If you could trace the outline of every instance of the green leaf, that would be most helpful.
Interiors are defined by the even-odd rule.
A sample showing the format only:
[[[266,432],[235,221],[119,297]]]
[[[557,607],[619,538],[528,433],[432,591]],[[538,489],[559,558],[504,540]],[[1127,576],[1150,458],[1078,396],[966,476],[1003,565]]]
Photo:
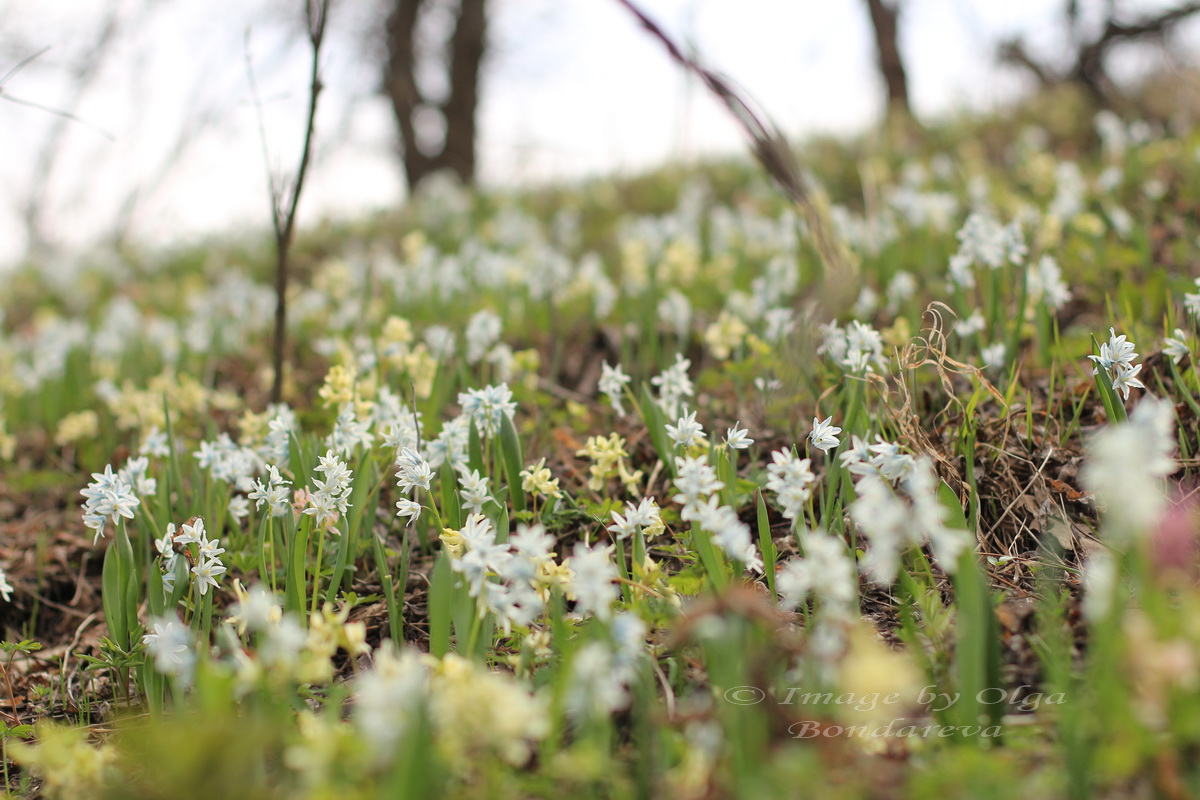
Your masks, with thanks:
[[[765,578],[772,597],[777,597],[775,582],[775,569],[777,553],[771,534],[769,517],[767,507],[763,496],[760,491],[757,498],[757,524],[760,549],[763,561]]]
[[[666,423],[661,409],[652,395],[649,384],[643,384],[641,400],[638,406],[639,411],[659,458],[671,476],[675,476],[675,464],[672,447],[665,430]]]
[[[957,707],[959,725],[998,725],[1005,711],[1004,692],[1000,671],[1001,644],[999,628],[985,574],[976,556],[973,547],[962,553],[953,579],[957,610],[955,630],[955,674],[960,698]],[[980,737],[964,737],[968,741],[978,744],[988,741]]]
[[[522,446],[517,432],[512,420],[507,414],[503,414],[500,429],[500,439],[501,451],[504,463],[510,498],[514,512],[520,512],[525,510],[525,502],[520,473],[524,469]]]
[[[453,577],[448,554],[444,551],[438,555],[432,574],[429,592],[428,608],[430,639],[430,654],[440,658],[450,651],[450,636],[453,596]]]

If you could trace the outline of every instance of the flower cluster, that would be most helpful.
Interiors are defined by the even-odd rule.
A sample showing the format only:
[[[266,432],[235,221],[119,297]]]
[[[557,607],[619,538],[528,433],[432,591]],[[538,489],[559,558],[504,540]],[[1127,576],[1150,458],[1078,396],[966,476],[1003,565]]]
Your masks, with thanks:
[[[268,477],[265,485],[260,479],[255,479],[252,484],[252,490],[247,494],[247,499],[255,502],[255,509],[259,510],[265,502],[272,516],[277,517],[285,516],[291,508],[289,487],[291,483],[282,477],[277,467],[272,464],[267,467]]]
[[[777,584],[783,607],[790,609],[798,608],[812,595],[823,601],[823,609],[841,619],[852,619],[856,608],[859,588],[854,563],[844,542],[817,529],[809,533],[804,542],[804,558],[791,559],[783,564],[777,577]]]
[[[1020,225],[1015,221],[1006,226],[1001,224],[989,212],[977,211],[971,213],[957,234],[960,244],[958,251],[951,257],[949,267],[952,280],[961,287],[968,288],[975,286],[975,278],[970,268],[978,264],[993,269],[999,269],[1006,263],[1021,266],[1028,251]]]
[[[111,518],[115,527],[121,518],[133,519],[135,510],[140,504],[140,500],[135,493],[130,481],[123,472],[113,473],[111,465],[106,465],[104,473],[92,473],[92,482],[81,493],[85,499],[83,506],[83,518],[85,525],[95,531],[94,543],[104,534],[107,520]]]
[[[1087,447],[1088,459],[1080,476],[1082,483],[1103,502],[1109,524],[1108,530],[1117,536],[1127,538],[1147,530],[1159,520],[1167,502],[1162,479],[1175,471],[1177,464],[1173,457],[1176,446],[1174,409],[1170,401],[1145,396],[1130,415],[1127,422],[1109,427],[1096,434]]]
[[[673,364],[661,373],[651,379],[651,384],[657,387],[659,395],[657,401],[660,406],[669,417],[678,417],[682,403],[691,398],[694,393],[694,386],[688,374],[691,364],[690,360],[677,353]]]
[[[619,417],[624,417],[626,412],[622,403],[622,397],[626,386],[632,381],[631,377],[623,372],[620,364],[613,367],[605,361],[602,365],[602,373],[597,387],[607,398]]]
[[[767,468],[769,478],[765,487],[776,494],[776,502],[780,507],[785,518],[791,520],[794,526],[803,519],[805,506],[810,498],[815,477],[810,469],[811,459],[799,459],[790,448],[772,452],[772,462]]]
[[[318,524],[328,525],[347,512],[352,488],[352,474],[346,465],[333,450],[329,450],[320,460],[320,464],[314,471],[323,474],[325,480],[314,480],[317,491],[308,493],[308,504],[302,513],[314,517]]]
[[[516,410],[516,404],[512,400],[512,394],[505,382],[480,389],[470,389],[458,394],[458,402],[463,412],[477,427],[481,436],[490,438],[498,433],[504,417],[511,419]]]
[[[614,509],[610,512],[614,523],[606,528],[618,539],[628,539],[634,534],[639,532],[648,538],[658,534],[664,530],[664,524],[661,518],[659,507],[654,499],[650,497],[643,497],[638,504],[627,502],[624,515]]]
[[[1091,355],[1087,357],[1095,362],[1094,375],[1102,369],[1112,381],[1111,387],[1115,391],[1121,391],[1124,399],[1128,399],[1131,387],[1145,388],[1144,384],[1136,377],[1143,366],[1132,362],[1139,356],[1134,350],[1135,344],[1128,341],[1125,335],[1115,335],[1115,329],[1110,328],[1110,338],[1107,342],[1101,343],[1099,355]]]
[[[441,537],[444,547],[451,557],[451,570],[462,575],[470,596],[478,600],[480,614],[491,612],[507,631],[514,625],[528,626],[543,610],[547,592],[552,586],[564,584],[571,571],[557,566],[553,552],[554,538],[539,524],[518,526],[518,531],[505,543],[496,542],[497,533],[490,519],[481,514],[472,514],[460,531],[444,530]],[[589,585],[583,588],[584,601],[582,610],[590,610],[599,615],[604,611],[587,605],[586,601],[594,596],[595,588]]]
[[[673,499],[682,505],[681,518],[686,521],[693,521],[713,535],[713,540],[729,557],[743,563],[746,568],[761,572],[763,567],[757,548],[752,542],[749,526],[740,520],[735,509],[728,505],[721,505],[717,493],[726,485],[717,476],[715,469],[708,463],[706,454],[695,457],[677,457],[675,486],[680,491]]]
[[[576,455],[587,458],[593,462],[589,469],[588,488],[594,491],[601,491],[608,478],[615,475],[626,487],[632,489],[642,477],[642,470],[631,471],[626,461],[629,455],[625,448],[626,444],[624,439],[616,433],[612,433],[608,437],[594,436],[588,438],[583,449],[577,451]]]
[[[862,476],[854,488],[858,498],[848,507],[851,518],[870,542],[870,547],[860,563],[861,570],[876,584],[886,586],[895,580],[901,552],[907,547],[929,544],[937,562],[948,573],[955,572],[959,555],[971,544],[967,531],[948,527],[946,523],[947,511],[938,497],[939,480],[931,462],[925,458],[904,458],[904,454],[875,445],[878,449],[872,460],[852,462],[851,469]],[[900,492],[891,481],[897,481]]]
[[[164,536],[155,542],[160,559],[163,584],[168,591],[174,591],[181,554],[189,565],[194,589],[200,596],[204,596],[210,587],[218,587],[217,577],[227,571],[220,558],[225,549],[220,546],[220,539],[208,539],[203,518],[195,518],[189,522],[182,525],[178,532],[174,523],[168,524]]]
[[[854,320],[844,329],[835,322],[831,322],[821,327],[822,342],[817,351],[821,355],[825,356],[851,374],[860,375],[883,367],[886,363],[883,354],[883,343],[880,333],[867,324]]]

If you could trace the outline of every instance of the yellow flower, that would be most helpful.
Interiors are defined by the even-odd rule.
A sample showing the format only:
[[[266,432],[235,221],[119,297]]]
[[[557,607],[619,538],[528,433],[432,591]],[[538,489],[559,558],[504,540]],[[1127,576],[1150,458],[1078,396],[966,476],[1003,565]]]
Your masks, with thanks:
[[[352,370],[348,370],[341,365],[334,365],[327,373],[324,384],[317,393],[324,407],[331,407],[340,408],[346,403],[353,401],[356,375]]]
[[[237,422],[239,433],[239,441],[245,444],[262,442],[267,432],[269,417],[266,412],[257,414],[247,408]]]
[[[425,399],[431,395],[438,367],[438,363],[423,342],[414,347],[402,358],[402,365],[413,383],[414,390],[418,398]]]
[[[88,410],[70,414],[63,418],[59,423],[55,437],[55,443],[61,447],[86,439],[94,438],[97,434],[99,425],[98,415],[92,410]]]
[[[412,341],[414,337],[412,326],[408,320],[393,314],[387,318],[382,329],[382,338],[385,343],[392,344],[406,345]]]
[[[526,493],[539,494],[548,498],[558,498],[561,494],[557,478],[552,478],[550,470],[545,467],[545,460],[544,456],[536,463],[520,473],[522,480],[522,488]]]
[[[97,796],[103,784],[116,777],[114,767],[117,751],[109,744],[94,746],[88,741],[86,729],[40,721],[36,727],[35,744],[12,742],[8,744],[8,753],[18,763],[30,768],[31,772],[42,779],[41,791],[49,798],[68,798]]]
[[[537,567],[537,575],[534,581],[539,595],[543,601],[548,600],[553,589],[557,588],[565,594],[569,587],[574,574],[566,563],[559,564],[553,559],[548,559],[539,563]]]
[[[578,456],[586,457],[594,462],[590,468],[590,476],[587,486],[594,491],[600,491],[609,476],[616,474],[625,486],[632,491],[643,474],[640,470],[631,472],[623,459],[629,457],[625,447],[625,440],[615,433],[607,437],[593,436],[588,439],[584,448],[577,452]]]
[[[707,328],[704,338],[716,359],[723,360],[728,359],[734,349],[741,345],[749,330],[742,320],[726,310],[721,312],[717,320]]]
[[[670,242],[663,253],[661,265],[658,270],[665,284],[681,287],[685,287],[693,283],[699,271],[700,265],[700,252],[696,243],[689,239],[683,238],[677,238]]]
[[[439,536],[439,538],[447,552],[452,556],[458,556],[461,552],[465,542],[459,531],[445,526]]]
[[[445,656],[433,675],[431,709],[440,748],[454,767],[465,772],[477,767],[490,754],[517,766],[524,764],[532,753],[531,743],[541,739],[550,731],[548,709],[544,697],[530,692],[525,686],[507,674],[493,671],[454,654]]]

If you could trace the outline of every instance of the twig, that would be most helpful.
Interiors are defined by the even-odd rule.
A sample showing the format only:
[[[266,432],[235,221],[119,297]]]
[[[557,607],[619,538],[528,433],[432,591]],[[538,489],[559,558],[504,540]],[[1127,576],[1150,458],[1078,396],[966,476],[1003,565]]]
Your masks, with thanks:
[[[706,68],[684,53],[665,31],[630,0],[615,0],[638,19],[641,25],[663,45],[672,59],[697,76],[709,91],[722,102],[752,142],[754,155],[764,168],[801,210],[828,276],[836,276],[840,282],[852,282],[857,268],[844,243],[837,234],[824,207],[824,203],[811,189],[801,171],[791,148],[776,126],[755,113],[750,104],[721,76]]]
[[[4,87],[10,79],[17,74],[33,61],[48,51],[51,47],[47,46],[25,58],[19,62],[0,78],[0,92]]]
[[[330,0],[305,0],[306,26],[312,53],[306,125],[301,156],[291,187],[285,192],[271,169],[265,130],[257,88],[255,84],[248,51],[246,55],[248,75],[256,106],[265,162],[267,169],[273,228],[276,247],[276,289],[277,303],[274,331],[274,376],[271,397],[276,404],[282,400],[283,389],[287,311],[286,298],[289,279],[289,254],[293,242],[298,205],[311,161],[318,97],[323,87],[320,78],[320,56],[326,29]]]

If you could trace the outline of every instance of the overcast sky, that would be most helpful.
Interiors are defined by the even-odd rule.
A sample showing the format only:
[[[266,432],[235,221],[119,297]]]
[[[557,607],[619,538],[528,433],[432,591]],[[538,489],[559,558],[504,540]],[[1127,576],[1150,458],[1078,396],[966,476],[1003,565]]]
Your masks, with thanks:
[[[0,262],[18,257],[27,243],[22,213],[35,200],[46,236],[74,249],[107,234],[123,216],[135,237],[156,243],[229,227],[268,225],[263,149],[247,76],[247,59],[254,65],[272,164],[290,170],[298,154],[305,102],[306,52],[298,42],[300,0],[108,0],[0,0],[0,75],[32,53],[51,48],[0,87],[5,95],[73,112],[86,123],[65,123],[49,113],[9,101],[0,107]],[[490,53],[481,112],[481,175],[487,183],[530,181],[616,170],[632,171],[661,161],[741,148],[739,133],[716,104],[689,82],[613,0],[492,0]],[[751,95],[792,136],[858,129],[875,121],[882,104],[864,3],[859,0],[641,0],[648,12]],[[302,220],[348,215],[396,203],[403,195],[403,177],[391,154],[393,131],[388,104],[376,95],[379,12],[366,0],[335,0],[318,129],[319,160],[302,205]],[[998,38],[1019,31],[1045,53],[1057,47],[1061,0],[905,0],[902,34],[916,110],[926,117],[964,106],[983,108],[1011,97],[1027,84],[990,60]],[[80,92],[78,75],[108,21],[115,23],[113,36]],[[58,126],[62,144],[46,175],[43,153]],[[1145,0],[1125,5],[1143,10],[1170,4]]]

